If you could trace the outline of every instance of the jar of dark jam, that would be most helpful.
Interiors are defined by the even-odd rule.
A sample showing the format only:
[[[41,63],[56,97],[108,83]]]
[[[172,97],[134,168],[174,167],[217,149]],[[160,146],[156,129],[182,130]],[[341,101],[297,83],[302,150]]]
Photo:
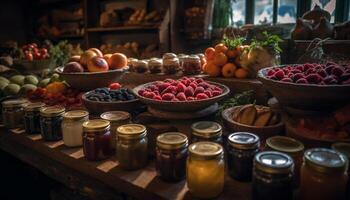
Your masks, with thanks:
[[[176,74],[179,70],[180,72],[180,65],[179,60],[176,56],[175,58],[163,58],[163,70],[165,74]]]
[[[51,106],[49,107],[43,107],[40,111],[40,122],[41,132],[42,138],[46,141],[54,141],[61,140],[62,138],[62,133],[61,124],[63,120],[63,115],[65,111],[65,108],[56,106]]]
[[[188,141],[187,136],[181,133],[175,132],[169,132],[161,134],[157,137],[156,158],[156,167],[158,175],[164,180],[167,181],[174,182],[182,180],[186,174],[186,161],[188,153]]]
[[[230,176],[235,179],[241,181],[250,181],[252,176],[253,162],[256,153],[258,153],[260,145],[259,137],[253,134],[244,132],[238,132],[229,135],[228,139],[227,150],[227,163]]]
[[[332,145],[332,149],[333,149],[343,154],[347,157],[349,163],[350,159],[350,143],[338,142],[339,143],[335,143]],[[350,178],[348,178],[347,188],[346,199],[350,199]],[[350,167],[348,167],[348,172],[347,170],[348,177],[350,174]]]
[[[37,102],[35,103],[29,103],[24,105],[24,124],[25,130],[27,134],[40,134],[40,109],[44,107],[46,105],[43,103]]]
[[[202,141],[208,141],[215,142],[221,144],[222,144],[223,141],[222,136],[222,129],[221,125],[215,122],[209,121],[201,121],[194,123],[191,127],[192,131],[191,138],[191,143]]]
[[[144,60],[138,60],[133,63],[133,68],[135,72],[140,73],[144,73],[148,71],[148,62]]]
[[[119,165],[122,169],[129,170],[134,170],[139,169],[143,167],[147,164],[147,150],[148,146],[147,131],[145,126],[138,124],[128,124],[117,127],[117,154]]]
[[[195,55],[192,55],[185,58],[184,59],[182,66],[183,72],[186,75],[195,75],[200,73],[201,71],[201,61],[199,57]]]
[[[274,151],[267,151],[256,154],[254,159],[252,187],[252,199],[255,200],[293,200],[293,178],[294,164],[292,158],[286,154]]]
[[[106,120],[98,119],[93,119],[95,120],[90,120],[83,123],[83,151],[86,158],[91,161],[97,161],[105,159],[109,157],[113,154],[113,151],[111,145],[112,144],[110,130],[110,122]]]
[[[23,105],[28,102],[27,101],[23,99],[15,99],[11,100],[7,100],[3,102],[2,103],[2,113],[3,123],[6,128],[11,129],[15,128],[19,128],[23,126],[23,118],[24,112]]]
[[[150,59],[148,63],[148,66],[150,73],[154,74],[161,73],[163,68],[163,65],[162,60],[158,59]]]

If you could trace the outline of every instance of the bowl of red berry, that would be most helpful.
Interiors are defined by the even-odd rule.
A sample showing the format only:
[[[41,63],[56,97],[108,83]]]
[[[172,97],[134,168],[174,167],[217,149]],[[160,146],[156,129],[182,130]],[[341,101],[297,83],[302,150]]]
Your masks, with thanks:
[[[157,81],[148,83],[138,86],[133,90],[135,94],[140,100],[142,102],[152,108],[159,110],[174,112],[188,112],[201,110],[206,108],[216,103],[224,98],[230,92],[229,88],[224,85],[217,83],[203,80],[202,78],[187,77],[183,77],[177,80],[171,79],[166,79],[163,81]]]
[[[350,65],[339,65],[335,63],[318,64],[314,63],[302,64],[286,65],[261,69],[258,73],[258,78],[272,95],[275,96],[281,105],[300,109],[313,110],[329,110],[343,106],[350,101]]]

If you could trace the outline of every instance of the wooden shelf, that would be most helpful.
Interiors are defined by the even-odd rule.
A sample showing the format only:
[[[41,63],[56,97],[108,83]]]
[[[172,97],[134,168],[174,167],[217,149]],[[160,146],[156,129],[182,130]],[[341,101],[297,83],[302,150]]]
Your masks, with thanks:
[[[99,27],[87,28],[86,31],[89,32],[110,32],[127,31],[158,31],[158,26],[121,26],[119,27]]]

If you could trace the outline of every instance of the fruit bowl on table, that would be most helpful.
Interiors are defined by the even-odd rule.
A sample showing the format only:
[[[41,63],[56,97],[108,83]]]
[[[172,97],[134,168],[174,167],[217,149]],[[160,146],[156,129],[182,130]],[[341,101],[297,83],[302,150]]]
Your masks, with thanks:
[[[110,84],[114,82],[118,82],[129,68],[128,66],[127,66],[120,69],[111,70],[100,72],[81,72],[69,73],[63,72],[63,67],[58,67],[55,71],[72,87],[83,91],[87,91],[92,90],[96,88],[102,87],[106,87]]]
[[[304,83],[286,82],[269,78],[268,75],[269,70],[286,67],[282,65],[277,67],[272,67],[266,68],[259,70],[258,75],[258,79],[262,82],[264,87],[278,100],[281,105],[291,107],[302,109],[311,110],[329,110],[340,107],[344,105],[350,101],[350,84],[346,84],[342,85],[338,84],[332,84],[327,85]],[[299,65],[289,65],[295,67]]]
[[[139,94],[139,91],[146,88],[151,85],[155,84],[157,82],[152,82],[140,85],[134,88],[133,90],[135,94],[140,100],[143,103],[154,109],[159,110],[173,112],[189,112],[202,110],[216,103],[221,100],[227,95],[228,95],[230,91],[228,87],[224,85],[218,83],[207,81],[206,82],[214,86],[219,87],[222,91],[223,92],[219,95],[205,99],[196,100],[184,101],[175,101],[157,100],[149,98],[144,97]]]
[[[39,74],[45,69],[49,69],[54,67],[54,63],[51,59],[47,59],[33,60],[31,61],[23,59],[14,59],[14,68],[15,68],[20,71],[24,71],[30,73]]]

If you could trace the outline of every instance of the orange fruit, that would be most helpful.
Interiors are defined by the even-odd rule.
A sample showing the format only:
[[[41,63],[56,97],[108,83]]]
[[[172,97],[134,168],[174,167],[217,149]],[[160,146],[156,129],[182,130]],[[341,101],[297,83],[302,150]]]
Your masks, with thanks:
[[[112,55],[113,54],[107,54],[103,55],[103,57],[107,62],[109,66],[111,65],[110,60],[110,59]]]
[[[212,60],[214,58],[215,50],[214,48],[210,47],[206,49],[205,52],[205,56],[207,60]]]
[[[204,73],[206,73],[206,69],[207,63],[204,63],[201,68]]]
[[[235,72],[237,68],[236,65],[235,65],[232,63],[228,63],[224,65],[222,69],[222,75],[227,78],[233,77],[235,76]]]
[[[209,62],[211,63],[207,63],[205,67],[205,70],[208,75],[212,77],[216,77],[221,75],[221,67],[214,64],[215,63]]]
[[[216,45],[215,48],[215,52],[219,52],[226,53],[228,49],[224,44],[220,43]]]
[[[241,79],[247,78],[248,76],[248,71],[242,68],[240,68],[236,70],[235,73],[235,77]]]
[[[238,50],[236,49],[231,49],[233,50],[228,50],[226,53],[227,57],[230,58],[234,58],[238,56],[239,54]]]
[[[227,56],[222,52],[218,52],[220,53],[215,53],[215,54],[214,58],[213,63],[218,66],[222,66],[226,64],[228,60]]]
[[[115,53],[110,57],[109,61],[110,67],[109,65],[110,69],[117,69],[122,68],[126,66],[127,66],[127,58],[124,54],[120,53]]]

